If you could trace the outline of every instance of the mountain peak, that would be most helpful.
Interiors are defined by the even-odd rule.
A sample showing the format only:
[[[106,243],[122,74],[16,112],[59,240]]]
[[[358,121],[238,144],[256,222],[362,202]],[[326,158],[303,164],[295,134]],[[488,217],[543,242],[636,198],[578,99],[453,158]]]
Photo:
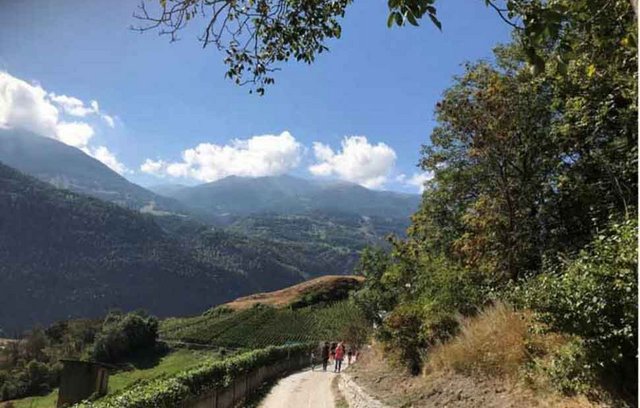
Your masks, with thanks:
[[[115,203],[133,209],[142,209],[153,201],[158,209],[174,212],[183,212],[182,206],[173,200],[159,196],[129,181],[102,163],[78,149],[53,139],[37,135],[27,131],[12,129],[0,129],[0,162],[58,187],[67,189]]]

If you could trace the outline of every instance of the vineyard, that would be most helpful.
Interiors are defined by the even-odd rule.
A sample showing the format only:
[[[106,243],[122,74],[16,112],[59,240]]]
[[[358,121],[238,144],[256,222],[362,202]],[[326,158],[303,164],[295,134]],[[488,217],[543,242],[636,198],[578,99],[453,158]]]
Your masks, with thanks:
[[[362,313],[353,304],[345,300],[322,307],[306,307],[298,309],[278,309],[268,306],[260,305],[244,310],[221,313],[212,313],[190,318],[174,318],[165,320],[161,325],[160,331],[162,339],[192,343],[207,344],[220,347],[252,349],[295,342],[315,342],[327,340],[337,340],[344,335],[348,327],[354,325],[366,327]]]

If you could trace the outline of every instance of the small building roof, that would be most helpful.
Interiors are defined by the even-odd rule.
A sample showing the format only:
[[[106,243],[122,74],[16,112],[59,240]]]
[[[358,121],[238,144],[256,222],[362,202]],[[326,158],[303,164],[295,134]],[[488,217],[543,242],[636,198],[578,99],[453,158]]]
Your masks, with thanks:
[[[92,361],[75,359],[70,359],[66,358],[68,359],[60,359],[59,361],[63,363],[83,364],[86,365],[99,366],[105,368],[112,369],[114,369],[118,368],[114,365],[96,361]]]

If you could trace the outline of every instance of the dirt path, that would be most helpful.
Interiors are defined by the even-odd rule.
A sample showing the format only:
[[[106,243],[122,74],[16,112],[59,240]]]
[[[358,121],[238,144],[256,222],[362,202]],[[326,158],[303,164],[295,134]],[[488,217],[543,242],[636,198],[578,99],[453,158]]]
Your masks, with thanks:
[[[282,379],[278,382],[260,405],[259,408],[335,408],[334,399],[331,389],[331,382],[335,375],[333,372],[314,371],[306,370],[289,376]]]

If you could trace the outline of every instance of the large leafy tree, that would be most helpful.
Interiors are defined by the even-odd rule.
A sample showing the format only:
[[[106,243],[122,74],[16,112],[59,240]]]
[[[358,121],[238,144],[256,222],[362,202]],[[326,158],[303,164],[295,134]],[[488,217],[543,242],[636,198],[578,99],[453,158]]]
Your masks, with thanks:
[[[416,214],[411,230],[413,238],[431,251],[442,252],[471,266],[514,279],[539,270],[545,259],[553,260],[560,253],[573,253],[589,242],[595,233],[604,229],[612,216],[633,216],[637,211],[637,52],[635,15],[628,2],[575,1],[570,2],[548,2],[549,7],[564,7],[562,28],[547,40],[537,51],[547,62],[541,72],[529,63],[526,41],[516,40],[513,46],[497,49],[497,66],[484,63],[468,65],[465,74],[456,80],[436,109],[439,125],[431,135],[431,144],[423,148],[422,167],[436,175],[428,185],[421,210]]]
[[[493,272],[515,279],[529,271],[537,270],[541,262],[541,249],[546,231],[541,216],[559,154],[553,140],[548,137],[552,121],[552,114],[548,108],[552,97],[549,86],[545,81],[537,79],[519,63],[513,49],[503,50],[499,53],[500,61],[497,67],[482,63],[468,66],[465,74],[447,92],[437,108],[437,117],[440,124],[433,132],[430,145],[424,147],[422,164],[424,169],[433,172],[435,176],[427,187],[422,208],[414,218],[412,236],[461,260],[470,267]]]

